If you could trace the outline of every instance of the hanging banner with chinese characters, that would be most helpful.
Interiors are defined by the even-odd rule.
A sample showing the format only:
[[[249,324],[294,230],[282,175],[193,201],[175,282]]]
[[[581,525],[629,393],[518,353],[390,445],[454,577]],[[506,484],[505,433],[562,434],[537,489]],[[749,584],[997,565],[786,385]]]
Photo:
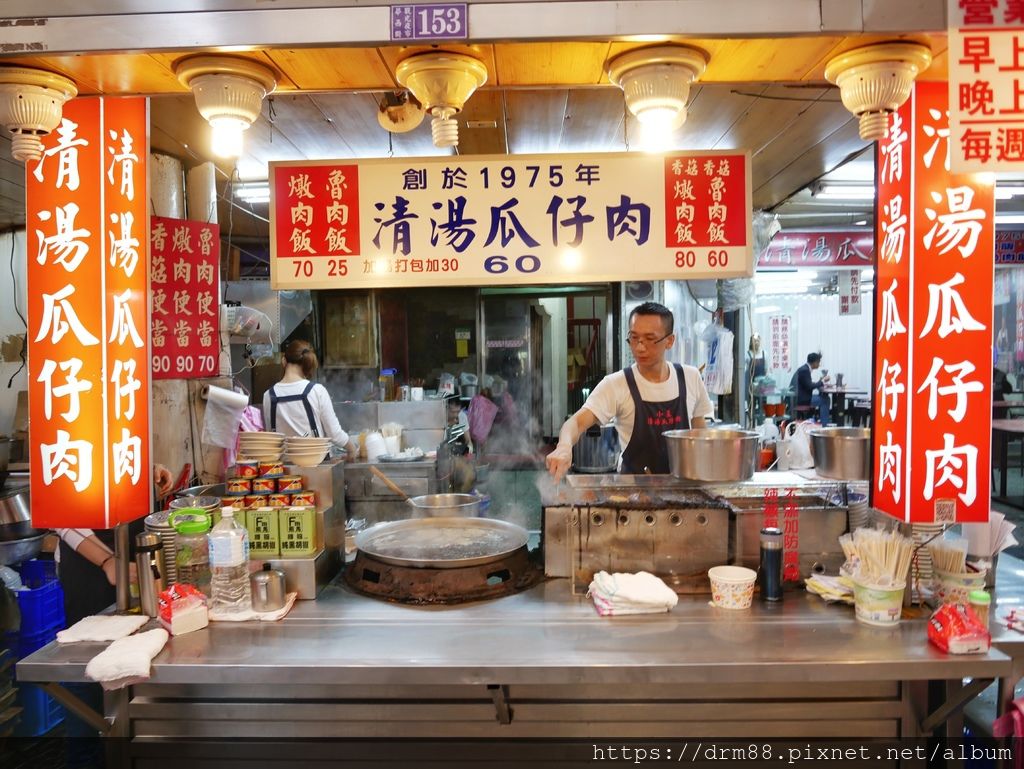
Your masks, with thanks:
[[[152,496],[150,450],[150,384],[147,315],[147,215],[148,101],[143,98],[77,98],[64,105],[61,125],[44,139],[42,160],[26,164],[26,179],[29,381],[32,523],[37,528],[66,527],[106,528],[149,514]]]
[[[947,130],[948,96],[945,82],[918,82],[910,99],[892,118],[888,134],[878,145],[879,258],[877,272],[875,381],[873,405],[873,506],[895,517],[912,522],[986,522],[989,512],[994,225],[994,188],[991,176],[950,173],[950,138]]]
[[[791,317],[787,315],[774,315],[769,318],[769,325],[771,337],[768,341],[771,358],[771,368],[775,371],[783,371],[787,372],[791,370],[791,356],[792,342]]]
[[[1024,170],[1024,4],[1017,0],[948,0],[949,44],[949,91],[952,170],[956,172],[1004,171],[1017,172]]]
[[[217,224],[152,216],[150,228],[151,253],[152,327],[152,371],[154,379],[178,379],[216,376],[219,358],[219,271],[220,261],[219,228]]]
[[[271,284],[274,289],[568,283],[622,280],[715,278],[752,275],[750,153],[712,151],[666,155],[626,154],[426,158],[360,161],[271,162]]]
[[[776,233],[766,249],[759,254],[756,265],[759,270],[776,268],[789,269],[800,267],[823,268],[852,268],[863,269],[872,267],[874,262],[874,233],[869,230],[835,231],[826,233],[790,231]]]
[[[860,271],[848,270],[838,272],[839,310],[839,315],[861,315]]]

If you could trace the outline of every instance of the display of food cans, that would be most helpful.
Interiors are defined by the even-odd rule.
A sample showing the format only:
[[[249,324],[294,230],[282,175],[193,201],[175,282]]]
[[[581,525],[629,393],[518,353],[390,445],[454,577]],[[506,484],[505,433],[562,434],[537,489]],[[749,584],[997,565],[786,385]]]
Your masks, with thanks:
[[[301,491],[295,491],[291,493],[291,505],[298,506],[308,506],[316,508],[316,495],[315,491],[309,490],[303,490]]]
[[[256,478],[259,474],[259,463],[254,460],[240,460],[236,462],[236,472],[238,477],[247,478]]]
[[[267,496],[267,506],[277,508],[289,507],[292,503],[292,496],[288,494],[276,493]]]
[[[261,461],[259,464],[259,475],[265,477],[271,477],[276,478],[285,475],[285,467],[283,463],[279,461]]]
[[[280,550],[278,509],[270,507],[261,507],[248,510],[245,517],[245,523],[249,536],[250,556],[265,556],[278,555]]]
[[[227,496],[221,498],[222,506],[231,507],[235,509],[246,509],[246,501],[244,496]]]
[[[266,506],[270,494],[256,494],[248,495],[244,497],[246,508],[251,509]]]
[[[226,494],[232,496],[252,494],[252,483],[249,478],[241,477],[233,477],[227,479],[225,486]]]
[[[270,494],[277,491],[277,480],[274,478],[262,477],[252,478],[252,493],[257,494]]]
[[[303,486],[303,480],[301,476],[295,475],[285,475],[277,479],[277,490],[283,493],[291,493],[302,490]]]

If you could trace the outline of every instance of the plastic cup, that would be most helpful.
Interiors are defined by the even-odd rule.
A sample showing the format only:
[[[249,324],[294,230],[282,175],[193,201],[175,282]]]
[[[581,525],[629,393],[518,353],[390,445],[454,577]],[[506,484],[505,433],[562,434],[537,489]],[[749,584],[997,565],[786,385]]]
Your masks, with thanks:
[[[883,586],[862,584],[855,579],[854,584],[855,611],[856,619],[863,623],[875,626],[892,626],[899,623],[901,616],[905,583],[894,586]]]
[[[969,604],[969,597],[971,592],[977,590],[984,590],[987,572],[951,573],[935,569],[935,578],[933,582],[933,588],[936,596],[942,604],[954,603]]]
[[[751,604],[757,575],[755,571],[744,567],[732,566],[717,566],[710,569],[708,573],[711,584],[713,603],[720,608],[737,610],[750,608]]]

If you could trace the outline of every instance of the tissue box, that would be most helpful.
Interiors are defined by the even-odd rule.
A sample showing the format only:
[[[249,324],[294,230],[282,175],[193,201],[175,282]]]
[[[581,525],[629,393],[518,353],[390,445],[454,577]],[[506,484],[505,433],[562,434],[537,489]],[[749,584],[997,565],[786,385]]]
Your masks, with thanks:
[[[191,632],[206,627],[209,623],[207,607],[205,596],[193,586],[186,584],[176,584],[159,594],[159,621],[172,636]]]

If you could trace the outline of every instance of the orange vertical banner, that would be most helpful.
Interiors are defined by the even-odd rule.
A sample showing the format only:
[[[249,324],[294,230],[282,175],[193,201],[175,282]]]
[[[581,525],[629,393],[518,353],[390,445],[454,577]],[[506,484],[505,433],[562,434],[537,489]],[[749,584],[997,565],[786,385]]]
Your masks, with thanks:
[[[148,358],[146,172],[148,153],[147,100],[135,99],[75,99],[64,106],[62,122],[44,141],[43,158],[26,166],[26,206],[28,266],[28,365],[30,420],[30,475],[34,526],[106,528],[147,514],[151,492]],[[112,378],[114,359],[135,362],[137,388],[132,384],[136,407],[129,419],[125,405],[117,401]],[[138,267],[129,275],[120,259],[131,239],[122,237],[122,222],[138,216]],[[130,134],[132,160],[127,171],[120,149],[124,132]],[[124,437],[123,429],[129,429],[129,455],[114,448]],[[121,335],[131,322],[137,333]],[[128,185],[133,189],[133,200],[127,200]]]

